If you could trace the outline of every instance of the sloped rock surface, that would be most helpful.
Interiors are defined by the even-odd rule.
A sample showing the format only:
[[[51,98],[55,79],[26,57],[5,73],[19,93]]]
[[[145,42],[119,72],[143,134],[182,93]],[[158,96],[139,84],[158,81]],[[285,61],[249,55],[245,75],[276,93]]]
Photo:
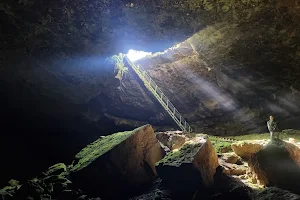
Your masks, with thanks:
[[[72,181],[79,187],[91,194],[100,194],[104,196],[110,197],[127,194],[147,183],[151,182],[156,177],[156,170],[154,166],[156,162],[163,158],[164,152],[155,136],[154,132],[151,125],[145,125],[132,131],[122,132],[113,134],[99,139],[89,145],[76,155],[76,159],[71,174]],[[114,188],[113,192],[110,188]]]
[[[157,139],[165,146],[167,146],[172,152],[172,150],[180,148],[185,143],[186,139],[186,137],[185,136],[181,134],[182,135],[177,134],[176,131],[168,131],[166,132],[160,132],[156,134]]]
[[[251,170],[256,176],[260,183],[269,186],[275,186],[284,189],[289,190],[295,193],[299,193],[300,183],[299,184],[300,174],[300,167],[297,162],[292,158],[294,158],[286,148],[285,142],[279,140],[278,142],[270,143],[263,149],[254,154],[250,159],[248,163]],[[287,145],[290,146],[291,144]]]
[[[213,184],[213,177],[216,171],[218,164],[218,160],[217,155],[214,148],[208,139],[203,136],[197,138],[198,140],[187,142],[183,147],[176,151],[176,150],[167,154],[164,159],[156,163],[156,169],[158,174],[162,179],[164,183],[167,187],[171,188],[172,192],[178,193],[182,192],[182,194],[192,192],[198,189],[202,189],[209,186]]]
[[[231,147],[235,154],[247,160],[248,159],[255,153],[256,153],[260,150],[263,149],[264,145],[268,142],[266,141],[260,141],[250,140],[248,141],[242,141],[231,144]]]
[[[247,168],[247,166],[234,164],[230,163],[227,163],[220,159],[219,160],[220,166],[224,167],[223,168],[223,173],[229,175],[237,175],[237,176],[241,175],[246,174]]]
[[[229,153],[223,153],[222,152],[221,157],[220,159],[227,163],[236,164],[239,160],[240,159],[239,156],[238,157],[235,153],[231,152]]]

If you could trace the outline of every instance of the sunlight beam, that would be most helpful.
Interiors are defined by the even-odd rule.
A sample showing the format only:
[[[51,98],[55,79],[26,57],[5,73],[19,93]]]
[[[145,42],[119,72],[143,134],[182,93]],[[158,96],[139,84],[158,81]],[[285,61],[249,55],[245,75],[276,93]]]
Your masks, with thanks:
[[[137,51],[132,49],[130,49],[126,55],[131,61],[135,61],[143,58],[149,55],[152,55],[152,52]]]

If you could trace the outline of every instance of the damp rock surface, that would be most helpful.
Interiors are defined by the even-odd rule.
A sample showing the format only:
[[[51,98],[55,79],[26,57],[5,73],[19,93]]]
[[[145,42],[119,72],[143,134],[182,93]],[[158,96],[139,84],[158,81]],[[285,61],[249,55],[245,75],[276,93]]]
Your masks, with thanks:
[[[208,139],[204,137],[198,137],[196,140],[187,142],[178,150],[168,153],[163,159],[156,163],[156,169],[158,174],[162,179],[165,184],[173,191],[180,192],[189,192],[194,191],[198,189],[202,189],[209,186],[213,184],[213,178],[217,168],[218,164],[218,160],[217,155],[214,148]]]

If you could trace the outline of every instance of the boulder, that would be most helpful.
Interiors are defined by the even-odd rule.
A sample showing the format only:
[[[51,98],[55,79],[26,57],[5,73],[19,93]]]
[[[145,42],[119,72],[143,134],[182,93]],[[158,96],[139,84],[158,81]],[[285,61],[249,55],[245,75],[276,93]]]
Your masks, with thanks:
[[[241,141],[233,143],[231,145],[232,150],[236,153],[235,154],[246,160],[248,160],[253,154],[258,152],[259,150],[263,149],[264,145],[266,144],[267,140],[251,140],[247,141]]]
[[[228,175],[237,175],[237,176],[246,174],[247,168],[247,166],[234,164],[230,163],[226,163],[224,160],[220,159],[219,160],[220,166],[224,167],[223,168],[223,173],[227,174]]]
[[[167,132],[160,132],[156,134],[157,139],[165,146],[167,146],[172,152],[172,150],[180,148],[186,141],[186,140],[185,136],[181,135],[180,135],[175,131],[169,131]]]
[[[252,197],[253,200],[300,200],[300,196],[296,194],[294,194],[288,191],[273,187],[269,187],[261,191],[256,192]]]
[[[166,186],[173,192],[183,194],[188,193],[192,193],[196,190],[200,190],[209,186],[213,183],[213,178],[217,168],[218,164],[218,158],[214,148],[209,140],[205,134],[200,137],[196,137],[193,141],[186,142],[183,147],[178,150],[168,153],[165,158],[156,163],[156,169],[158,174],[162,179]]]
[[[154,131],[151,125],[146,125],[131,131],[121,132],[100,138],[83,149],[75,156],[76,160],[74,161],[70,176],[73,183],[86,192],[94,195],[98,195],[106,197],[114,197],[120,195],[126,196],[138,188],[152,181],[156,176],[155,163],[164,157],[164,152],[155,136]]]
[[[221,155],[221,159],[225,162],[227,163],[236,164],[239,160],[239,155],[238,157],[235,153],[231,152],[229,153],[224,153]]]
[[[252,173],[254,173],[261,184],[268,186],[274,186],[279,187],[283,189],[289,190],[296,193],[300,193],[299,189],[300,187],[300,168],[297,162],[298,160],[292,153],[291,149],[295,149],[296,148],[280,140],[275,143],[269,143],[265,148],[261,150],[256,153],[250,158],[248,163]]]
[[[234,176],[229,176],[223,173],[223,167],[219,166],[216,171],[216,173],[214,177],[214,183],[213,187],[214,189],[214,193],[213,197],[208,199],[216,200],[233,199],[237,199],[250,200],[249,194],[252,192],[252,189],[246,185],[238,179],[233,177]],[[201,199],[203,198],[199,198],[199,200]]]

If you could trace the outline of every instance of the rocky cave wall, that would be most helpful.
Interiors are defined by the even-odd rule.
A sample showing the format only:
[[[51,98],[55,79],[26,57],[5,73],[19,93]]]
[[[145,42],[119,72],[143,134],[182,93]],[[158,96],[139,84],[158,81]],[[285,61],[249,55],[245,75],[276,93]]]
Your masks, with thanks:
[[[140,61],[162,89],[195,130],[221,135],[242,133],[256,131],[265,131],[264,123],[270,111],[278,115],[282,128],[297,128],[299,95],[300,23],[300,6],[297,0],[257,1],[253,0],[239,1],[171,1],[158,1],[154,0],[141,2],[113,0],[109,1],[72,1],[66,0],[51,2],[30,0],[22,1],[13,1],[5,0],[0,3],[0,70],[1,90],[4,94],[1,103],[2,117],[1,152],[7,152],[3,158],[7,163],[1,172],[6,180],[12,173],[20,175],[21,163],[27,162],[32,172],[41,171],[50,164],[67,159],[85,145],[103,135],[149,123],[158,129],[178,129],[162,108],[143,86],[135,75],[131,73],[126,74],[121,84],[114,76],[113,66],[104,62],[106,57],[121,52],[125,53],[131,48],[139,50],[157,52],[187,40],[177,48]],[[30,175],[27,171],[22,174]]]

